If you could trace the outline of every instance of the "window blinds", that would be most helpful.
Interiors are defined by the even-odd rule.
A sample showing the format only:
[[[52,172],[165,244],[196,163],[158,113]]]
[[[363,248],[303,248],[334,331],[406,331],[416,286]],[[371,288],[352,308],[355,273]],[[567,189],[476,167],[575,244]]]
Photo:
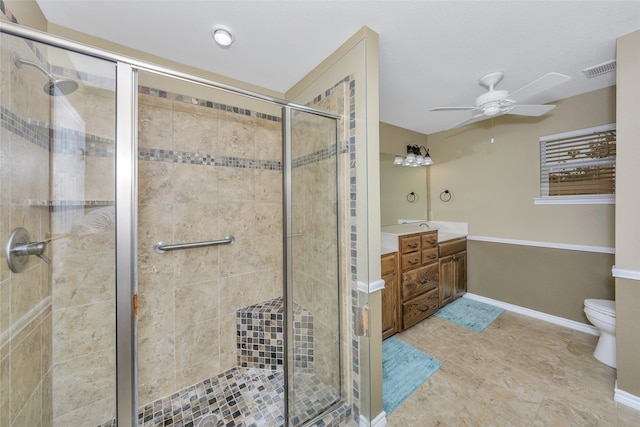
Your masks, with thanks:
[[[615,194],[616,124],[602,126],[549,136],[540,138],[541,168],[541,197],[578,195]]]

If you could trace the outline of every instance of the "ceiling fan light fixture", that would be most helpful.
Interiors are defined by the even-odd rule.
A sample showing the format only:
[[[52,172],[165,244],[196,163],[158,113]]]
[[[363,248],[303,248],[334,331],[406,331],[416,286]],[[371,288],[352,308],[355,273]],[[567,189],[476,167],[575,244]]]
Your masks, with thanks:
[[[496,105],[489,105],[483,109],[483,112],[485,116],[492,117],[498,115],[501,111],[500,107]]]
[[[212,29],[212,36],[216,43],[223,48],[227,48],[234,42],[235,38],[233,31],[229,28],[225,26],[221,25],[215,25]]]

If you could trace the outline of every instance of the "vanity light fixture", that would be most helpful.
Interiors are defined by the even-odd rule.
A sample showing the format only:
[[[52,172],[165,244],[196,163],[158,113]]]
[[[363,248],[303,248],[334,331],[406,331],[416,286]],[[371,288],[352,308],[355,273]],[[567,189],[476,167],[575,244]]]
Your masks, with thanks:
[[[395,165],[399,165],[413,167],[425,166],[432,165],[433,161],[429,154],[429,150],[423,146],[421,147],[417,145],[407,145],[407,154],[405,158],[399,155],[396,156],[393,163]],[[422,150],[424,150],[424,155],[422,154]]]
[[[233,33],[231,29],[223,25],[215,25],[212,29],[212,36],[217,44],[223,48],[227,48],[234,42],[235,38]]]

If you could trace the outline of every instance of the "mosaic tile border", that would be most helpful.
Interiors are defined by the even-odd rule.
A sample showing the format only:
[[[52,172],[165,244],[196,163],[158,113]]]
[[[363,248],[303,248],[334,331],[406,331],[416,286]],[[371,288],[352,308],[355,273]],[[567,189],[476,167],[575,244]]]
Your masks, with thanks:
[[[166,99],[191,105],[196,105],[205,108],[209,108],[256,118],[281,123],[283,119],[279,116],[275,116],[259,112],[230,105],[220,103],[200,98],[180,94],[169,92],[154,88],[138,85],[138,93],[140,93],[156,97]]]
[[[252,159],[226,156],[216,156],[209,154],[193,152],[170,150],[147,148],[139,148],[138,160],[191,164],[239,168],[273,170],[282,170],[282,163],[278,161]]]

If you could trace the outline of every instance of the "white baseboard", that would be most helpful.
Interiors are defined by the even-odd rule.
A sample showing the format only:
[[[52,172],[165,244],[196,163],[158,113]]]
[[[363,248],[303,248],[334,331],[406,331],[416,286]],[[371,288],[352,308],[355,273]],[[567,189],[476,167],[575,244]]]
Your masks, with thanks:
[[[617,382],[616,382],[614,392],[614,399],[615,401],[624,405],[640,411],[640,396],[636,396],[632,394],[622,390],[618,389]]]
[[[383,411],[375,417],[370,424],[368,419],[362,415],[360,415],[360,424],[359,422],[360,427],[386,427],[387,423],[386,417],[386,413]]]
[[[575,330],[597,336],[599,335],[599,331],[593,326],[583,323],[560,317],[504,302],[485,297],[471,293],[465,293],[463,297],[493,305],[507,310],[545,321],[552,323]]]

